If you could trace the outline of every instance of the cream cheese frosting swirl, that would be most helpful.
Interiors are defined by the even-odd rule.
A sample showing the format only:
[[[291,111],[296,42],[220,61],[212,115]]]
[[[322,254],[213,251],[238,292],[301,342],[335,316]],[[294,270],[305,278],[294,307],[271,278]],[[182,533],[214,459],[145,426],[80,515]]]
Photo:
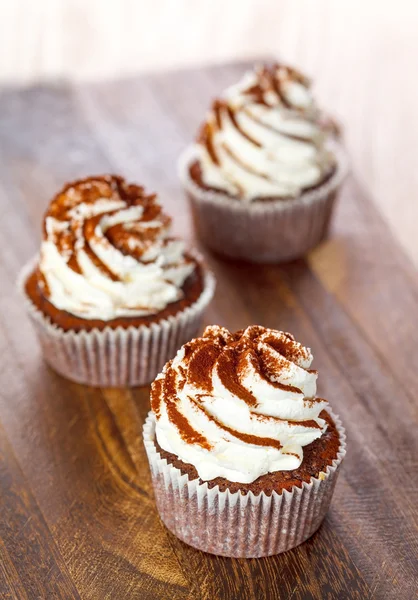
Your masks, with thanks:
[[[317,108],[310,89],[310,81],[297,71],[286,66],[276,64],[270,67],[262,65],[249,73],[236,85],[226,90],[222,98],[215,101],[203,125],[195,148],[199,163],[201,179],[205,186],[223,191],[246,202],[261,198],[289,198],[298,196],[305,190],[317,186],[327,178],[333,170],[335,159],[329,148],[330,131],[323,123],[321,114]]]
[[[316,397],[316,371],[309,370],[313,358],[310,350],[297,343],[291,334],[253,325],[234,334],[219,326],[206,327],[203,337],[195,339],[183,346],[153,383],[151,391],[151,405],[156,418],[156,438],[161,448],[178,456],[181,460],[194,466],[202,480],[224,477],[233,482],[250,483],[268,472],[297,469],[303,461],[303,447],[320,437],[326,429],[326,422],[318,416],[327,405],[326,401]]]
[[[69,184],[53,199],[44,219],[44,235],[40,252],[39,269],[42,292],[55,307],[85,319],[98,319],[106,321],[116,318],[148,315],[156,313],[182,297],[182,286],[195,267],[195,263],[185,255],[183,242],[169,237],[171,220],[163,211],[155,196],[144,193],[144,188],[126,183],[122,177],[110,176],[92,177]]]

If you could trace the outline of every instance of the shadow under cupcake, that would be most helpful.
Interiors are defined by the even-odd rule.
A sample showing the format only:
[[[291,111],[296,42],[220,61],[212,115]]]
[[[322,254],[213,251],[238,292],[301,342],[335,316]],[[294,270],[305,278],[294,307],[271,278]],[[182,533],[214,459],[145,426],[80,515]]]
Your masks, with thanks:
[[[309,80],[294,69],[277,64],[270,66],[261,66],[246,75],[239,83],[225,91],[222,97],[214,102],[201,128],[197,141],[186,149],[179,162],[179,175],[189,198],[197,234],[204,244],[215,252],[228,257],[255,262],[278,263],[300,257],[318,244],[327,234],[336,199],[347,170],[346,156],[331,120],[325,117],[317,108],[311,93]]]

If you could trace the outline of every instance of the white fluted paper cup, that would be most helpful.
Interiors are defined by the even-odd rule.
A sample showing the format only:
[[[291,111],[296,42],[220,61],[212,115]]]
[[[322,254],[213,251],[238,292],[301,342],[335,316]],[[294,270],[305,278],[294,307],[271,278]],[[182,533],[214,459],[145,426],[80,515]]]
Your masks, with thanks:
[[[38,258],[34,257],[21,271],[18,280],[18,287],[22,295],[27,311],[36,331],[46,362],[59,374],[73,381],[93,386],[108,387],[129,387],[146,385],[152,382],[168,360],[172,359],[180,347],[198,334],[203,314],[213,296],[215,287],[215,278],[209,270],[204,268],[204,286],[201,294],[195,302],[177,313],[155,323],[138,327],[118,328],[107,327],[102,330],[95,329],[88,331],[65,331],[56,325],[31,301],[25,290],[25,282],[35,266]]]
[[[312,478],[309,484],[304,481],[301,488],[295,486],[291,491],[284,490],[280,495],[274,490],[270,496],[262,492],[256,495],[251,491],[244,495],[239,492],[220,491],[218,485],[210,489],[206,483],[199,483],[199,479],[190,480],[188,474],[184,474],[160,456],[155,445],[155,417],[151,410],[143,427],[143,439],[150,465],[156,502],[159,514],[166,527],[183,542],[205,552],[223,556],[253,558],[272,555],[287,551],[305,541],[314,534],[321,524],[330,505],[340,466],[346,452],[345,431],[339,418],[330,411],[339,435],[340,447],[335,460],[316,478]]]
[[[260,263],[279,263],[292,260],[305,254],[320,243],[327,235],[332,215],[341,185],[348,172],[348,163],[344,149],[340,143],[332,142],[332,150],[336,157],[336,170],[326,182],[314,189],[302,193],[300,197],[289,200],[277,200],[246,203],[236,200],[221,192],[206,190],[197,185],[190,175],[190,167],[197,159],[195,146],[189,146],[179,158],[179,176],[190,202],[196,232],[201,241],[213,251],[226,257]]]

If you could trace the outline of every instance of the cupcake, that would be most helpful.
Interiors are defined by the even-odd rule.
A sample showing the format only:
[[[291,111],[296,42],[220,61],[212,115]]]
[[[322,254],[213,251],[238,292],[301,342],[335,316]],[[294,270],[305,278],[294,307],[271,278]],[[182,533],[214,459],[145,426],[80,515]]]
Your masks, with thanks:
[[[336,198],[347,169],[345,157],[331,120],[318,110],[311,92],[309,80],[294,69],[276,64],[272,66],[262,66],[249,73],[236,85],[226,90],[222,97],[214,101],[195,143],[185,150],[179,161],[179,175],[190,200],[196,231],[202,242],[214,251],[225,256],[255,262],[279,262],[291,260],[304,254],[319,243],[327,233]]]
[[[206,552],[232,557],[261,557],[286,551],[305,541],[318,529],[329,507],[341,462],[345,454],[345,434],[338,417],[332,413],[326,400],[316,397],[317,372],[310,369],[313,356],[310,350],[297,343],[291,334],[255,326],[233,333],[219,326],[206,327],[203,337],[188,342],[167,365],[151,386],[151,410],[144,426],[144,441],[151,469],[156,502],[161,519],[168,529],[184,542]]]
[[[22,271],[19,282],[29,313],[37,332],[46,361],[60,374],[74,381],[96,386],[132,386],[150,383],[180,346],[197,334],[203,312],[213,295],[214,279],[194,253],[186,251],[183,242],[170,236],[170,219],[163,211],[155,194],[147,194],[143,187],[126,183],[122,177],[108,175],[91,177],[68,184],[53,199],[45,215],[40,253]]]

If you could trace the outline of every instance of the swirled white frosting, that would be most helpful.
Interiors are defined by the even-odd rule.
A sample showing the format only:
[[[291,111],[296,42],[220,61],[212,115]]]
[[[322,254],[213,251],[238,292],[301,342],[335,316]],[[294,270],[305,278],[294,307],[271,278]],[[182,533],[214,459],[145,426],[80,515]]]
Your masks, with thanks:
[[[286,198],[298,196],[303,190],[320,184],[332,170],[335,160],[328,147],[329,130],[323,125],[311,92],[309,80],[293,69],[280,65],[270,67],[262,66],[249,73],[236,85],[226,90],[222,98],[215,101],[202,128],[196,148],[203,183],[209,187],[224,191],[246,202],[250,202],[257,198]]]
[[[142,316],[156,313],[182,297],[182,285],[195,268],[195,264],[185,256],[183,242],[169,237],[170,220],[163,212],[154,195],[147,195],[142,187],[126,184],[123,179],[115,176],[106,176],[85,179],[66,186],[53,200],[45,216],[43,241],[40,249],[39,269],[42,275],[43,293],[55,307],[82,318],[106,320],[122,317]]]
[[[151,394],[151,405],[156,417],[156,437],[161,448],[178,456],[181,460],[194,466],[202,480],[224,477],[233,482],[250,483],[267,472],[298,469],[303,459],[303,447],[320,437],[326,429],[326,422],[318,416],[327,405],[326,401],[316,397],[316,372],[309,370],[313,357],[310,350],[298,344],[290,334],[255,326],[233,334],[220,326],[207,327],[202,337],[187,343],[166,366],[153,384]]]

